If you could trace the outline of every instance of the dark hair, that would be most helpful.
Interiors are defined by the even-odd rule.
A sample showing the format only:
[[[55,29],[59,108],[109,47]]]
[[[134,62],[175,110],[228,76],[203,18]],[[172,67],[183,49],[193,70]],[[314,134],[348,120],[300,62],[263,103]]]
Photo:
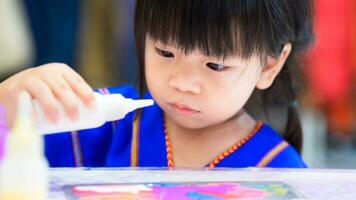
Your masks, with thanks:
[[[138,85],[141,95],[147,89],[145,81],[144,68],[144,61],[145,39],[148,34],[153,40],[166,44],[171,42],[187,54],[196,49],[201,51],[204,55],[225,58],[238,55],[242,58],[248,58],[254,53],[261,55],[261,59],[265,60],[267,55],[278,56],[284,44],[292,42],[292,51],[282,70],[271,87],[263,91],[256,90],[245,107],[246,110],[259,115],[255,108],[260,107],[259,111],[268,117],[272,107],[284,107],[288,114],[287,124],[285,129],[284,138],[300,152],[302,141],[302,132],[299,118],[295,107],[297,88],[294,79],[294,71],[299,69],[298,54],[313,41],[312,22],[312,11],[313,5],[312,0],[137,0],[135,15],[135,36],[138,61]]]

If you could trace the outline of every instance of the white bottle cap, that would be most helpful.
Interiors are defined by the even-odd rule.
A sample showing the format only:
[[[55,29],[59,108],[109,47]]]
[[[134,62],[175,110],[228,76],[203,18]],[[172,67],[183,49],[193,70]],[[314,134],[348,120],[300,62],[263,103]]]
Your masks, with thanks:
[[[8,154],[15,154],[27,152],[25,155],[30,157],[35,156],[40,156],[43,150],[43,143],[42,139],[38,134],[34,126],[33,121],[31,114],[32,110],[32,100],[30,95],[26,91],[21,91],[18,97],[18,104],[16,117],[12,128],[8,137],[6,152]]]

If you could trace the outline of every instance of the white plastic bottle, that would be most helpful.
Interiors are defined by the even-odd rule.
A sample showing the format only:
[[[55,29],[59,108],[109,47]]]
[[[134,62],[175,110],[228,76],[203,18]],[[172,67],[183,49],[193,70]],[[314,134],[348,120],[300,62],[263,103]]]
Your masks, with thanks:
[[[59,118],[58,122],[54,124],[48,121],[43,112],[38,102],[34,101],[34,107],[36,114],[36,126],[38,131],[43,134],[57,133],[62,132],[72,131],[85,129],[94,128],[98,127],[109,121],[113,121],[124,118],[128,113],[140,108],[153,105],[153,99],[139,100],[135,100],[128,98],[123,97],[121,94],[111,94],[103,95],[99,93],[95,92],[94,93],[96,103],[94,109],[88,108],[83,104],[79,102],[79,116],[77,120],[72,120],[68,118],[65,112],[63,107],[60,105],[56,105],[59,109]]]
[[[31,99],[29,95],[23,92],[19,96],[19,105],[16,118],[13,126],[8,135],[5,147],[4,157],[0,165],[0,200],[25,200],[30,199],[43,200],[47,199],[48,189],[48,164],[43,152],[43,137],[37,133],[30,116],[31,108]]]

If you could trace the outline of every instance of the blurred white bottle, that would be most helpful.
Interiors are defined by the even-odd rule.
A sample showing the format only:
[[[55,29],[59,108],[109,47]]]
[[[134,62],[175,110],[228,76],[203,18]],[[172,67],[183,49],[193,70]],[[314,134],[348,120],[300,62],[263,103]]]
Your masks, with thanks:
[[[95,100],[95,104],[94,108],[89,108],[82,103],[78,103],[79,116],[77,120],[72,120],[68,118],[64,110],[63,106],[57,105],[59,112],[59,119],[57,123],[50,123],[43,113],[42,109],[37,101],[33,101],[36,114],[36,126],[39,133],[46,134],[73,131],[85,129],[95,128],[101,126],[106,122],[113,121],[124,118],[128,113],[140,108],[153,105],[153,99],[139,100],[135,100],[128,98],[123,97],[121,94],[111,94],[103,95],[94,91]]]
[[[21,200],[30,199],[43,200],[47,198],[48,184],[48,164],[43,152],[43,137],[37,133],[31,118],[32,100],[28,93],[22,92],[19,96],[18,106],[16,118],[13,126],[8,135],[5,147],[4,157],[0,165],[0,200]]]

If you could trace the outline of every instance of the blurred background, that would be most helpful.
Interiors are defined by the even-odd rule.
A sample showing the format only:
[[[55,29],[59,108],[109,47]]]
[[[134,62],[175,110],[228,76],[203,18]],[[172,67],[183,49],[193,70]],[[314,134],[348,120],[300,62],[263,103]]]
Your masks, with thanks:
[[[0,0],[0,81],[21,70],[51,62],[64,62],[80,73],[94,88],[127,83],[135,84],[136,64],[133,31],[134,0],[113,0],[109,1],[91,0],[63,0],[59,1],[37,0]],[[308,51],[303,72],[304,90],[300,100],[300,110],[304,132],[304,145],[303,156],[310,167],[319,168],[356,168],[356,46],[356,2],[352,0],[316,0],[316,17],[315,22],[316,40],[313,48]]]

